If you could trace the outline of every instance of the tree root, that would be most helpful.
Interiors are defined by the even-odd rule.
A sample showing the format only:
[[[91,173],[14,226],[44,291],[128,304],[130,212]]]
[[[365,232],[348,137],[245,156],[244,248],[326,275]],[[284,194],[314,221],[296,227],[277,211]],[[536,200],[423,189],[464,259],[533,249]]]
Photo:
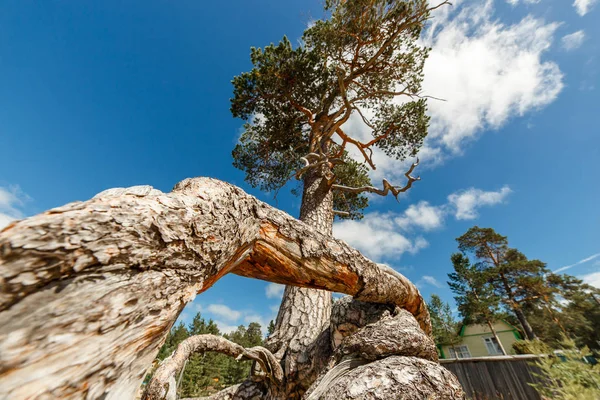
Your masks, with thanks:
[[[143,396],[143,400],[168,400],[172,393],[176,393],[173,387],[176,375],[183,369],[185,363],[194,353],[212,351],[234,357],[238,360],[242,359],[253,360],[257,362],[272,386],[280,386],[283,380],[283,371],[277,360],[270,351],[260,346],[253,347],[247,349],[220,336],[206,334],[193,336],[181,342],[173,354],[161,362],[148,385]]]

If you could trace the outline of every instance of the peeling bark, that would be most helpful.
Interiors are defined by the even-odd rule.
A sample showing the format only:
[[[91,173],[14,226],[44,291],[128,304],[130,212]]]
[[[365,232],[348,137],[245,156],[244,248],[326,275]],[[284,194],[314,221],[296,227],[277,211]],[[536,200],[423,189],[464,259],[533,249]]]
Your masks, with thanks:
[[[415,286],[401,274],[373,263],[343,242],[332,238],[255,199],[234,186],[209,178],[182,180],[169,195],[145,186],[102,192],[90,201],[72,203],[10,225],[0,232],[0,398],[88,398],[123,399],[132,398],[170,328],[185,305],[228,272],[273,282],[346,293],[364,301],[393,304],[412,312],[426,334],[432,332],[426,306]]]

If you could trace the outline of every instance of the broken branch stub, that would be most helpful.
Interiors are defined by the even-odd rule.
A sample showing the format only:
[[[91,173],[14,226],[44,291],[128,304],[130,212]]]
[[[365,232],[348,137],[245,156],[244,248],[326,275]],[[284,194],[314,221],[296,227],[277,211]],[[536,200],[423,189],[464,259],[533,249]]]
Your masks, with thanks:
[[[84,202],[71,203],[10,225],[0,232],[0,397],[15,399],[32,397],[125,399],[133,397],[158,350],[183,307],[224,275],[230,273],[280,283],[347,293],[363,301],[393,304],[412,312],[425,332],[430,334],[431,328],[425,303],[414,285],[400,273],[372,262],[343,242],[319,233],[288,215],[250,196],[235,186],[208,177],[182,180],[168,195],[148,187],[110,190]]]

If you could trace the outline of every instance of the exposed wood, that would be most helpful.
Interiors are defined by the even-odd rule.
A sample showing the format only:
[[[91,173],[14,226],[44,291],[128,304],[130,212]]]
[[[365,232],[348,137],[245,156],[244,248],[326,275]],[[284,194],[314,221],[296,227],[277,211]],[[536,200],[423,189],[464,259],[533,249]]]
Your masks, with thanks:
[[[132,398],[170,328],[185,305],[224,275],[231,272],[273,282],[347,293],[363,301],[393,304],[412,312],[425,332],[432,332],[426,307],[416,287],[400,273],[372,262],[343,242],[326,235],[248,195],[238,188],[215,179],[197,178],[181,181],[169,195],[150,188],[123,189],[104,193],[86,202],[76,202],[12,224],[0,232],[0,398],[90,398],[123,399]]]
[[[464,399],[464,395],[461,386],[453,374],[438,363],[414,357],[392,356],[374,362],[359,366],[331,380],[319,394],[316,398],[309,391],[307,399],[331,400],[352,399],[388,400],[392,399],[415,400],[431,399],[448,400]]]
[[[266,376],[275,387],[281,385],[283,378],[283,372],[280,365],[271,352],[260,346],[247,349],[220,336],[206,334],[192,336],[180,343],[174,353],[162,361],[148,385],[142,398],[146,400],[175,400],[175,391],[173,387],[174,377],[184,368],[187,361],[194,353],[211,351],[221,353],[239,359],[253,360],[257,362]]]

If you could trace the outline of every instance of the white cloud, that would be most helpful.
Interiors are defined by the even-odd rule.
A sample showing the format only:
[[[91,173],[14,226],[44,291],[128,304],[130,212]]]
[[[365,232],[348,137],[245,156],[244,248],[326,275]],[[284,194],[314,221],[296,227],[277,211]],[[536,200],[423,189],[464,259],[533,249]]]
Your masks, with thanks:
[[[274,283],[270,283],[266,286],[265,291],[267,299],[268,298],[280,298],[283,294],[285,287],[285,285]]]
[[[429,231],[441,228],[447,215],[453,215],[458,219],[473,219],[478,216],[477,212],[480,207],[496,205],[503,202],[511,191],[508,186],[504,186],[498,191],[486,191],[473,188],[448,195],[448,203],[438,206],[433,206],[424,201],[411,205],[402,213],[379,213],[375,212],[366,214],[362,220],[358,221],[347,220],[336,222],[334,226],[334,235],[345,241],[368,257],[375,261],[400,257],[404,253],[408,252],[414,254],[429,245],[426,239],[421,236],[415,236],[416,230]]]
[[[554,101],[563,88],[563,74],[555,62],[542,59],[551,46],[559,23],[546,23],[543,19],[527,16],[512,25],[504,24],[495,19],[492,0],[477,2],[453,2],[453,6],[444,6],[434,11],[430,26],[424,33],[421,43],[432,48],[424,70],[423,94],[440,98],[445,101],[430,99],[428,105],[431,122],[428,136],[418,155],[423,164],[420,168],[434,167],[444,162],[447,158],[461,154],[467,143],[474,140],[485,131],[502,128],[510,119],[544,107]],[[380,149],[374,147],[373,159],[378,169],[369,173],[376,185],[381,187],[381,179],[385,178],[398,185],[404,181],[403,173],[409,164],[399,162],[386,156]],[[353,115],[343,127],[360,140],[372,138],[370,129],[363,123],[359,115]],[[350,155],[363,162],[362,156],[349,145]],[[367,109],[363,113],[368,119],[373,116]],[[441,0],[432,0],[431,5],[438,4]],[[527,3],[536,2],[531,0],[521,0]]]
[[[580,16],[584,16],[585,15],[590,11],[592,7],[596,2],[598,0],[575,0],[573,4],[573,6],[576,10],[576,11]]]
[[[600,271],[581,276],[580,278],[586,283],[596,287],[600,289]]]
[[[393,222],[394,214],[382,214],[374,212],[367,214],[361,221],[347,220],[334,223],[334,235],[339,238],[345,241],[371,259],[376,260],[385,257],[395,258],[406,252],[416,253],[421,249],[427,246],[427,242],[423,238],[412,241],[398,231],[397,225]]]
[[[432,276],[428,276],[426,275],[421,278],[421,281],[430,285],[434,286],[438,288],[442,288],[443,286],[437,279]]]
[[[238,326],[229,324],[219,320],[213,320],[213,321],[217,326],[222,334],[226,333],[228,334],[233,332],[237,330]]]
[[[221,317],[229,321],[235,322],[235,321],[239,320],[242,315],[241,311],[234,310],[225,305],[221,304],[210,304],[204,309],[208,312]]]
[[[18,186],[13,186],[9,187],[0,187],[0,229],[4,228],[8,224],[13,221],[24,217],[23,213],[21,209],[25,201],[29,200],[28,196],[22,192]]]
[[[523,3],[530,4],[536,4],[540,2],[540,0],[506,0],[507,2],[508,3],[514,6],[518,4],[522,1]]]
[[[570,34],[568,34],[562,37],[561,42],[562,48],[568,51],[576,49],[580,47],[585,39],[585,34],[583,30],[579,30]]]
[[[441,101],[429,100],[429,107],[432,118],[427,147],[440,148],[452,154],[460,153],[464,143],[473,139],[483,130],[499,128],[514,116],[520,116],[531,110],[540,108],[552,102],[563,88],[562,75],[556,63],[542,60],[542,54],[550,48],[558,23],[546,23],[529,15],[516,24],[507,26],[492,18],[493,13],[492,2],[488,0],[465,7],[425,43],[433,48],[425,66],[423,87],[426,94],[445,99]]]
[[[395,222],[403,229],[409,229],[412,225],[421,228],[426,231],[437,229],[443,225],[444,217],[444,212],[442,207],[431,206],[427,201],[422,201],[414,205],[410,205],[401,217],[396,218]]]
[[[554,273],[558,273],[570,269],[574,267],[588,262],[600,257],[600,253],[597,253],[578,261],[575,263],[561,267],[555,270]]]
[[[511,189],[507,186],[503,186],[499,191],[495,192],[493,191],[485,192],[479,189],[471,188],[461,192],[454,193],[448,196],[448,201],[454,208],[454,214],[456,219],[461,220],[469,220],[477,218],[478,214],[477,212],[480,207],[495,205],[503,202],[507,196],[511,193]]]

